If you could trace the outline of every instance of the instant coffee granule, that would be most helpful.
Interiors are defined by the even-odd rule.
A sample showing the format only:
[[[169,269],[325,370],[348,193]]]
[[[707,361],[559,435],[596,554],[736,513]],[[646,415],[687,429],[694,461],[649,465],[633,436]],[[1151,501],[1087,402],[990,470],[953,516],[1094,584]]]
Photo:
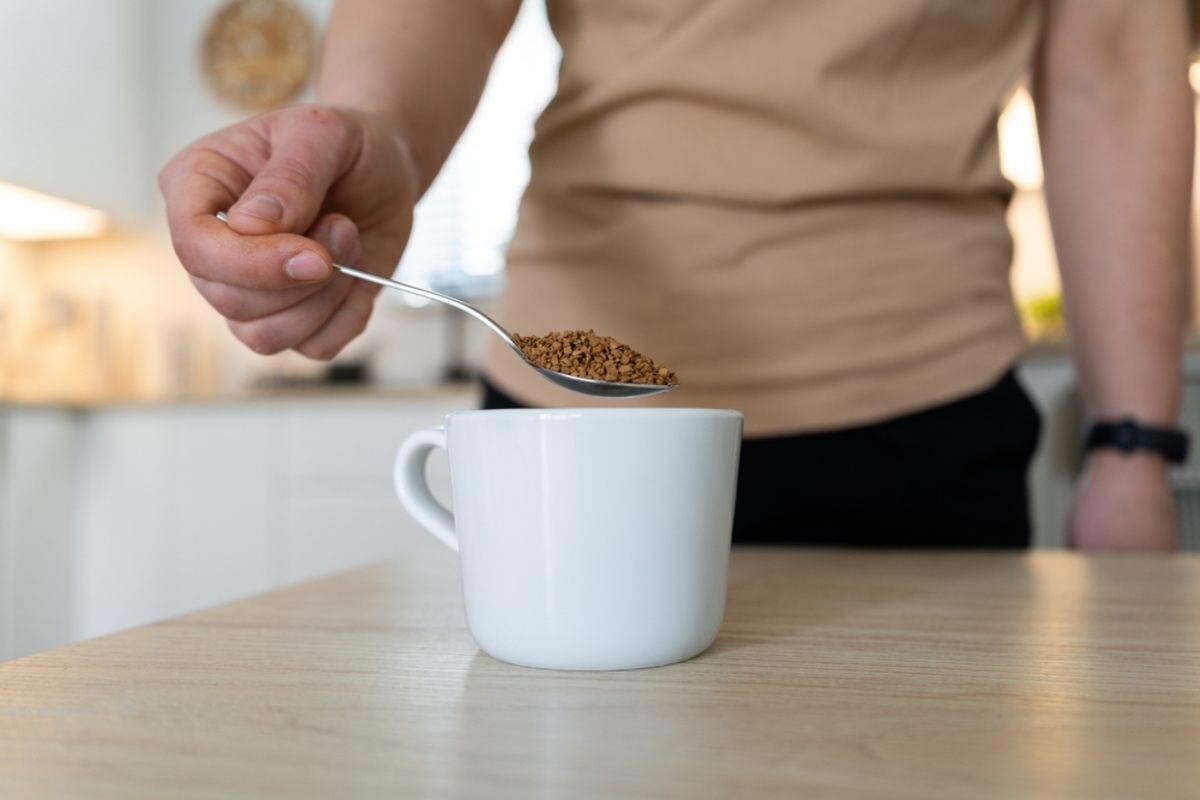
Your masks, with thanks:
[[[572,376],[612,382],[660,385],[677,385],[679,381],[673,372],[656,364],[651,360],[611,337],[596,335],[593,330],[553,332],[541,337],[513,334],[513,338],[527,358],[537,366]]]

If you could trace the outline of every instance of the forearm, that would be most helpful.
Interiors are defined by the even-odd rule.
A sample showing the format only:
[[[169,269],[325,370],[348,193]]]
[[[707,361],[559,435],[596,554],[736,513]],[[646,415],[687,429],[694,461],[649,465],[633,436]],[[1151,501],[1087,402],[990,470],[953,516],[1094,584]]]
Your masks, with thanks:
[[[339,0],[330,18],[318,91],[319,102],[359,109],[383,118],[404,138],[416,168],[418,196],[427,189],[471,117],[485,84],[493,60],[513,22],[521,0]]]
[[[1046,36],[1034,79],[1049,208],[1063,282],[1066,311],[1088,413],[1101,418],[1132,416],[1142,421],[1172,424],[1177,413],[1181,338],[1185,299],[1188,219],[1193,154],[1193,111],[1187,75],[1186,10],[1182,3],[1058,0],[1049,4]]]

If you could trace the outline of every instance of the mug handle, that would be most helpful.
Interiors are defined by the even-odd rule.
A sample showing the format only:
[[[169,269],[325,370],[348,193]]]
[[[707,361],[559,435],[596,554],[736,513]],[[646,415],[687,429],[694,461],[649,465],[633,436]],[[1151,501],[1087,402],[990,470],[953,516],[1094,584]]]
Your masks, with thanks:
[[[434,448],[446,449],[446,437],[444,428],[440,426],[418,431],[408,437],[400,447],[394,466],[394,482],[397,494],[403,506],[418,522],[437,538],[457,553],[459,546],[454,516],[434,498],[428,486],[425,470],[427,458]]]

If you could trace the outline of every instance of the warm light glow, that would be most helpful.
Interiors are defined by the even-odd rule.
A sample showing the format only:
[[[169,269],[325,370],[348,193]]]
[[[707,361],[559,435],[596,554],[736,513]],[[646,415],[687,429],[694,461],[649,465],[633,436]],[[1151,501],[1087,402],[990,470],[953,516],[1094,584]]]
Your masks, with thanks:
[[[1034,105],[1029,92],[1023,87],[1018,90],[1002,113],[999,120],[1000,154],[1001,168],[1004,175],[1021,191],[1038,191],[1042,188],[1043,176]]]
[[[1189,81],[1194,91],[1200,93],[1200,62],[1192,64],[1189,69]]]
[[[95,237],[104,233],[108,226],[107,216],[97,210],[65,200],[10,184],[0,182],[0,238],[19,241],[31,241]]]

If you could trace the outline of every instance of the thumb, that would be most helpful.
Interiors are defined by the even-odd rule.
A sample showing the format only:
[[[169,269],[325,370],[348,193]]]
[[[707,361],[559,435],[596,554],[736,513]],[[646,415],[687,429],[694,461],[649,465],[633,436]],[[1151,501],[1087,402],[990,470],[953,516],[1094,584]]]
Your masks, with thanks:
[[[357,139],[347,119],[332,109],[311,106],[287,109],[268,116],[266,120],[270,156],[228,213],[230,227],[244,235],[287,233],[302,234],[309,229],[318,215],[330,186],[352,165],[357,148]]]

